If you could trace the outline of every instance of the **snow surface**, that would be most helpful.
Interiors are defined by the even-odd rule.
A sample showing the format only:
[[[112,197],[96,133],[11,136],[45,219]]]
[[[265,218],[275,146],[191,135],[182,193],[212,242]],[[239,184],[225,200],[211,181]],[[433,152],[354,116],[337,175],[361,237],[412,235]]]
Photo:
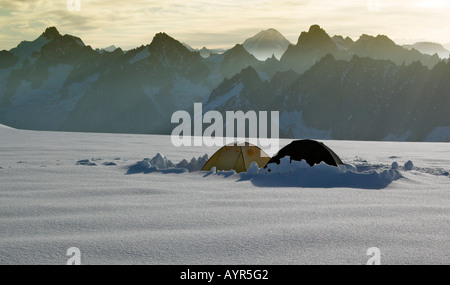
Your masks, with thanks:
[[[278,169],[278,173],[266,174],[253,164],[248,173],[185,171],[163,171],[172,169],[169,160],[176,164],[195,157],[211,156],[217,149],[204,147],[172,147],[169,136],[70,133],[25,131],[0,127],[0,264],[65,264],[69,258],[66,253],[71,246],[81,249],[81,264],[365,264],[370,257],[366,255],[368,248],[377,247],[381,250],[381,264],[450,264],[449,188],[450,143],[322,141],[340,156],[346,164],[337,169],[321,164],[309,169],[301,162]],[[164,167],[158,171],[127,174],[130,168],[147,157],[158,158],[151,163]],[[408,160],[414,164],[412,170],[406,170]],[[291,140],[281,140],[281,146],[288,144]],[[384,181],[386,185],[377,185],[375,181]]]
[[[13,129],[11,127],[0,124],[0,129]]]
[[[366,189],[383,189],[394,181],[402,177],[398,169],[398,165],[393,164],[390,169],[386,169],[379,171],[372,169],[359,172],[356,167],[352,165],[341,165],[338,167],[329,166],[323,162],[311,168],[306,161],[290,161],[290,157],[285,157],[281,159],[280,164],[268,164],[267,167],[261,170],[263,175],[254,176],[244,175],[253,180],[253,184],[265,187],[269,186],[285,187],[289,186],[296,187],[309,187],[314,188],[323,187],[327,188],[338,187],[346,187]],[[410,170],[405,164],[405,170]]]

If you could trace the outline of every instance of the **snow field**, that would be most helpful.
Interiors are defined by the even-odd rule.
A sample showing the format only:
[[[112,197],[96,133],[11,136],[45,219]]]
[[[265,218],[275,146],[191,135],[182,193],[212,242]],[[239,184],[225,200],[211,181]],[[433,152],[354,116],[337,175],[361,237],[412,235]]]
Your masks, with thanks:
[[[69,247],[78,247],[81,251],[81,264],[365,264],[370,257],[365,255],[368,247],[380,248],[382,264],[446,264],[450,263],[449,222],[449,144],[419,143],[323,141],[348,164],[345,168],[331,170],[325,165],[308,169],[307,177],[312,185],[302,185],[297,165],[291,165],[290,173],[262,174],[254,166],[246,174],[197,172],[172,172],[158,171],[127,174],[131,167],[146,158],[163,154],[174,164],[213,154],[217,149],[201,147],[177,148],[170,145],[170,137],[164,136],[38,132],[0,128],[0,264],[65,264],[69,258],[65,253]],[[383,176],[384,171],[401,175],[381,187],[374,187],[370,180],[355,175]],[[413,170],[404,170],[409,161],[413,162]],[[331,183],[330,175],[340,179],[340,183]],[[89,166],[78,163],[83,161],[97,164]],[[291,140],[282,140],[281,145],[286,145]]]

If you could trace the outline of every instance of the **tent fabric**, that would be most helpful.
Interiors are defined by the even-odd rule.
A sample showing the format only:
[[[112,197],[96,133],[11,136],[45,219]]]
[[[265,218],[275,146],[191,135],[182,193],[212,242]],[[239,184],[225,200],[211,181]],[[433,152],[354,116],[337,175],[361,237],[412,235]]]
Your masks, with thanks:
[[[243,144],[233,143],[234,144],[227,145],[218,150],[205,164],[201,170],[204,171],[210,171],[214,166],[218,171],[220,170],[225,171],[234,170],[238,173],[242,172],[246,172],[253,162],[257,163],[260,168],[266,165],[270,158],[265,152],[258,147],[248,143]]]
[[[298,140],[292,142],[280,150],[277,155],[276,155],[269,160],[267,164],[274,163],[280,164],[280,159],[284,157],[289,156],[291,161],[293,160],[298,161],[304,160],[311,166],[318,164],[322,161],[329,165],[334,166],[343,165],[342,160],[329,148],[321,142],[316,141],[312,140]]]

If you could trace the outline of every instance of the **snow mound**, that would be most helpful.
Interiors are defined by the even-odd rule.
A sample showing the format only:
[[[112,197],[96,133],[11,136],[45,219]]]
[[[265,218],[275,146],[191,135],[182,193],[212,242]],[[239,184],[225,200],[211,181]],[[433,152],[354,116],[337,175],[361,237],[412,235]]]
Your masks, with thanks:
[[[414,169],[414,165],[412,161],[410,159],[409,161],[405,163],[404,168],[406,171],[409,171]]]
[[[153,167],[157,168],[158,169],[166,169],[170,168],[175,167],[175,165],[163,155],[159,153],[157,155],[150,160],[146,159],[144,161]]]
[[[251,166],[248,168],[246,173],[249,174],[258,174],[260,171],[258,164],[256,162],[252,162]]]
[[[156,156],[151,159],[150,158],[146,158],[143,160],[138,162],[134,165],[129,168],[127,174],[148,173],[156,172],[162,170],[167,170],[173,168],[175,168],[175,165],[163,155],[159,153]]]
[[[179,163],[175,166],[178,168],[184,168],[188,170],[190,172],[200,171],[201,169],[205,164],[208,160],[209,158],[207,154],[206,153],[203,157],[199,157],[197,160],[195,157],[190,160],[192,161],[189,162],[185,159],[184,159]]]
[[[102,158],[93,158],[89,159],[85,159],[79,160],[76,162],[76,165],[89,166],[97,166],[99,162],[103,160]],[[106,162],[102,164],[106,166],[118,165],[116,163],[112,162]]]
[[[185,158],[180,163],[176,164],[169,160],[162,154],[158,153],[156,156],[151,159],[147,158],[143,160],[138,162],[130,167],[129,168],[127,174],[148,173],[158,172],[167,173],[182,173],[199,171],[208,160],[208,156],[207,154],[197,159],[194,156],[189,163]]]
[[[413,166],[413,168],[417,173],[421,173],[428,174],[436,176],[446,176],[450,178],[450,170],[441,168],[435,168],[419,167]]]
[[[254,165],[245,173],[241,173],[240,181],[249,180],[256,186],[265,187],[299,187],[322,188],[349,187],[347,188],[381,189],[386,187],[394,181],[402,177],[398,169],[394,167],[380,171],[374,169],[362,171],[358,171],[356,166],[347,164],[336,167],[328,165],[323,162],[312,167],[307,164],[306,161],[290,161],[290,157],[285,157],[281,159],[280,164],[269,164],[266,168],[262,168],[259,172],[254,169]]]
[[[85,160],[81,160],[77,161],[76,165],[89,166],[97,166],[97,164],[91,160],[87,159],[83,159]]]

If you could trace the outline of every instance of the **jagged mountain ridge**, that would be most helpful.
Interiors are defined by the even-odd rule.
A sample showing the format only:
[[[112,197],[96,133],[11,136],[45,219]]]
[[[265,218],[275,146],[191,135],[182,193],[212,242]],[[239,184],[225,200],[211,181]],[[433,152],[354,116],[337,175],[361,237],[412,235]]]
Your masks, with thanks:
[[[309,31],[301,34],[296,45],[291,45],[280,61],[274,56],[261,62],[239,44],[222,54],[214,54],[206,58],[202,57],[199,51],[191,51],[183,44],[164,33],[156,34],[151,43],[125,52],[119,48],[109,52],[94,50],[79,38],[69,35],[62,35],[52,26],[33,42],[23,42],[11,51],[0,51],[0,122],[14,127],[29,129],[101,132],[154,133],[169,134],[173,128],[169,118],[175,110],[191,110],[194,102],[203,102],[207,105],[227,92],[232,97],[223,104],[215,107],[219,110],[226,108],[233,110],[265,107],[268,111],[278,109],[286,114],[281,119],[282,134],[286,136],[302,136],[308,128],[321,130],[316,135],[327,134],[331,137],[340,138],[363,139],[370,137],[360,128],[353,128],[353,132],[344,132],[336,125],[319,124],[320,120],[308,113],[309,105],[287,104],[294,97],[302,98],[304,90],[300,88],[288,88],[311,70],[333,67],[336,73],[343,72],[332,65],[328,66],[319,63],[326,54],[333,54],[338,62],[353,62],[353,52],[377,58],[381,50],[390,53],[393,49],[399,57],[406,56],[404,61],[397,60],[389,63],[398,68],[414,58],[421,58],[423,64],[430,66],[435,57],[423,55],[416,51],[412,53],[381,36],[375,37],[363,36],[357,41],[337,36],[330,38],[322,28],[314,24]],[[425,133],[445,122],[445,115],[440,114],[425,127]],[[393,130],[391,135],[400,137],[412,127],[406,123]],[[442,67],[436,71],[419,73],[418,77],[441,76],[446,69]],[[426,133],[409,135],[409,140],[423,140]],[[420,98],[426,95],[426,90],[419,88],[414,96]],[[310,86],[311,90],[320,90],[320,84]],[[295,127],[295,119],[307,128]],[[336,86],[325,84],[331,93]],[[380,84],[401,84],[399,82],[384,82]],[[317,105],[324,116],[329,114]],[[415,66],[421,70],[429,70],[423,66]],[[243,86],[233,84],[239,79]],[[378,133],[374,138],[383,139]],[[379,42],[387,48],[379,48]],[[329,77],[335,73],[323,73]],[[298,64],[288,68],[294,61]],[[366,76],[375,76],[369,71]],[[438,84],[446,84],[444,79]],[[370,108],[359,111],[368,112]],[[348,85],[356,90],[365,91]],[[411,54],[418,57],[407,57]]]
[[[210,49],[206,47],[205,46],[200,49],[196,49],[185,43],[182,43],[189,51],[194,52],[199,52],[199,53],[202,57],[207,58],[214,54],[221,54],[225,52],[226,50],[227,49],[219,48],[214,48]]]
[[[377,60],[355,56],[349,61],[337,60],[331,55],[327,55],[301,76],[290,71],[277,73],[270,82],[261,83],[257,80],[251,80],[248,74],[256,74],[255,70],[250,67],[215,89],[207,103],[224,114],[228,107],[235,107],[238,99],[245,98],[245,104],[241,104],[243,111],[280,110],[281,134],[286,137],[301,137],[305,135],[313,135],[325,138],[360,140],[380,140],[399,139],[415,141],[425,141],[428,135],[439,126],[450,126],[450,84],[450,63],[440,62],[431,71],[419,62],[406,66],[399,66],[389,60]],[[213,102],[221,102],[221,106],[215,106]],[[255,83],[263,88],[254,88]]]
[[[431,68],[439,62],[440,58],[436,55],[423,54],[416,50],[409,50],[396,44],[396,43],[384,35],[372,36],[364,34],[355,42],[348,37],[344,39],[342,36],[338,36],[330,37],[323,28],[318,25],[312,25],[308,32],[302,32],[296,45],[290,45],[280,60],[283,70],[292,69],[298,73],[302,73],[306,71],[322,58],[328,54],[332,54],[335,58],[349,61],[355,55],[362,57],[370,57],[376,59],[381,59],[390,60],[399,65],[406,64],[410,64],[415,61],[419,61],[428,67]]]

